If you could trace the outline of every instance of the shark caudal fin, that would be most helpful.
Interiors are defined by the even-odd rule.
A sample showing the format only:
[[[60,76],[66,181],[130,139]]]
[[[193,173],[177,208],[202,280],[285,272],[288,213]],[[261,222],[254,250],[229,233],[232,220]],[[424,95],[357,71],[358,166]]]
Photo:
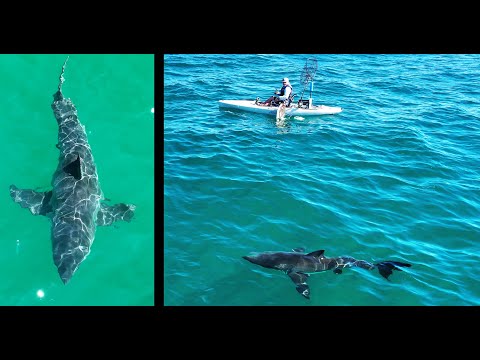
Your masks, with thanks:
[[[54,101],[59,101],[63,100],[62,88],[63,82],[64,84],[65,79],[63,75],[65,71],[66,64],[69,58],[69,56],[68,55],[62,67],[61,73],[59,77],[59,83],[57,92],[54,95]]]
[[[385,261],[375,264],[375,265],[378,269],[380,274],[385,278],[388,280],[388,277],[394,272],[391,270],[403,271],[399,268],[402,267],[411,267],[411,264],[393,261]]]

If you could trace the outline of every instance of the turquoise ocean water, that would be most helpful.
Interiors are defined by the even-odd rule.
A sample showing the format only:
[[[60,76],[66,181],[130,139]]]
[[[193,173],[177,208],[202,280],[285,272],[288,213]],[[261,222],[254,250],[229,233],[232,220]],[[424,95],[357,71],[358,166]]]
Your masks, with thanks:
[[[480,287],[477,272],[480,255],[480,174],[478,158],[480,151],[480,54],[367,54],[276,55],[260,54],[181,55],[164,54],[164,305],[292,305],[297,306],[330,305],[386,306],[407,305],[479,305]],[[254,251],[287,251],[301,246],[310,251],[324,249],[326,256],[348,255],[371,262],[394,260],[411,263],[412,267],[393,274],[388,282],[375,271],[351,268],[337,276],[330,271],[309,276],[311,299],[307,300],[297,293],[291,280],[279,271],[262,268],[243,260],[242,256]],[[273,116],[219,109],[219,99],[265,99],[281,86],[281,78],[289,77],[296,93],[301,94],[303,87],[299,80],[306,59],[311,57],[318,61],[313,94],[314,104],[343,107],[341,114],[287,119],[283,126],[277,126]],[[20,214],[20,210],[11,205],[8,211]],[[122,226],[122,231],[131,231],[130,226]],[[35,143],[35,151],[44,149]],[[22,161],[30,160],[25,153]]]
[[[67,55],[0,55],[0,105],[1,123],[0,140],[1,156],[0,197],[2,205],[0,209],[0,305],[154,305],[154,112],[154,55],[84,55],[70,54],[64,77],[63,92],[77,107],[79,119],[85,127],[96,165],[103,194],[114,203],[125,202],[137,205],[134,219],[130,223],[120,222],[108,227],[98,227],[91,251],[67,285],[63,285],[53,261],[50,234],[50,220],[42,216],[35,216],[12,201],[9,192],[10,183],[20,188],[48,189],[58,162],[58,127],[51,108],[52,96],[57,88],[61,68]],[[38,296],[39,289],[43,291],[43,297]]]

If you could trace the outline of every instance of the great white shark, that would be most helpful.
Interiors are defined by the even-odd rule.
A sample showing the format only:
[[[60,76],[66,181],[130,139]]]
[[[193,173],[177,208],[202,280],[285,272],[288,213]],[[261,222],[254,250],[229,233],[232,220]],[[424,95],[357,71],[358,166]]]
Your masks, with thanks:
[[[57,168],[52,177],[52,190],[41,192],[30,189],[19,189],[14,185],[10,185],[10,194],[13,200],[24,208],[28,208],[33,215],[44,215],[51,219],[51,235],[54,263],[64,284],[68,283],[73,275],[89,253],[95,237],[96,226],[107,226],[116,221],[122,220],[129,222],[133,217],[136,205],[122,203],[111,205],[106,204],[99,182],[96,167],[90,146],[88,142],[84,126],[80,123],[76,108],[70,99],[64,97],[62,91],[63,77],[68,57],[62,67],[59,81],[58,90],[54,93],[51,107],[58,124],[58,142],[56,146],[60,152]]]
[[[333,257],[329,258],[324,255],[324,250],[319,250],[305,254],[303,248],[296,248],[289,252],[276,252],[270,251],[258,253],[253,253],[242,258],[252,263],[263,267],[282,271],[289,276],[295,285],[298,292],[307,299],[310,299],[310,291],[307,279],[311,273],[315,273],[324,271],[331,270],[336,274],[341,274],[344,267],[358,267],[369,270],[377,269],[382,276],[387,279],[392,274],[392,270],[397,270],[401,271],[400,267],[410,267],[411,264],[395,261],[384,261],[374,264],[368,262],[364,260],[357,260],[350,256]]]

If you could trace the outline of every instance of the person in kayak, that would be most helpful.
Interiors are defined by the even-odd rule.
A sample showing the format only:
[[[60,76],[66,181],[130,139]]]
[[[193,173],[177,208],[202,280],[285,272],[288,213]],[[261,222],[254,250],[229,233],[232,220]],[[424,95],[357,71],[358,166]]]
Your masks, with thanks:
[[[291,96],[293,93],[293,89],[290,83],[288,78],[283,78],[282,81],[283,85],[281,89],[272,96],[265,101],[266,102],[261,102],[257,100],[256,103],[258,105],[267,106],[271,106],[272,101],[276,98],[276,102],[281,101],[279,102],[284,102],[286,106],[289,106],[291,101]]]

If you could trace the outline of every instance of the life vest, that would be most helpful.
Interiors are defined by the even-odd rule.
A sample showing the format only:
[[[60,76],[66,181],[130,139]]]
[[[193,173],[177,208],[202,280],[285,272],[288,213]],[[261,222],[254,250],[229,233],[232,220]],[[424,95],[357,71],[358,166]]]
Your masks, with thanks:
[[[280,90],[280,96],[283,96],[285,92],[286,87],[290,87],[291,91],[291,94],[293,94],[293,90],[292,86],[287,84],[287,85],[282,86],[282,88]]]
[[[283,96],[285,93],[285,89],[288,87],[290,87],[291,91],[289,96],[284,102],[287,107],[289,107],[291,102],[293,98],[293,87],[291,85],[287,84],[283,86],[282,87],[280,90],[280,96]]]

